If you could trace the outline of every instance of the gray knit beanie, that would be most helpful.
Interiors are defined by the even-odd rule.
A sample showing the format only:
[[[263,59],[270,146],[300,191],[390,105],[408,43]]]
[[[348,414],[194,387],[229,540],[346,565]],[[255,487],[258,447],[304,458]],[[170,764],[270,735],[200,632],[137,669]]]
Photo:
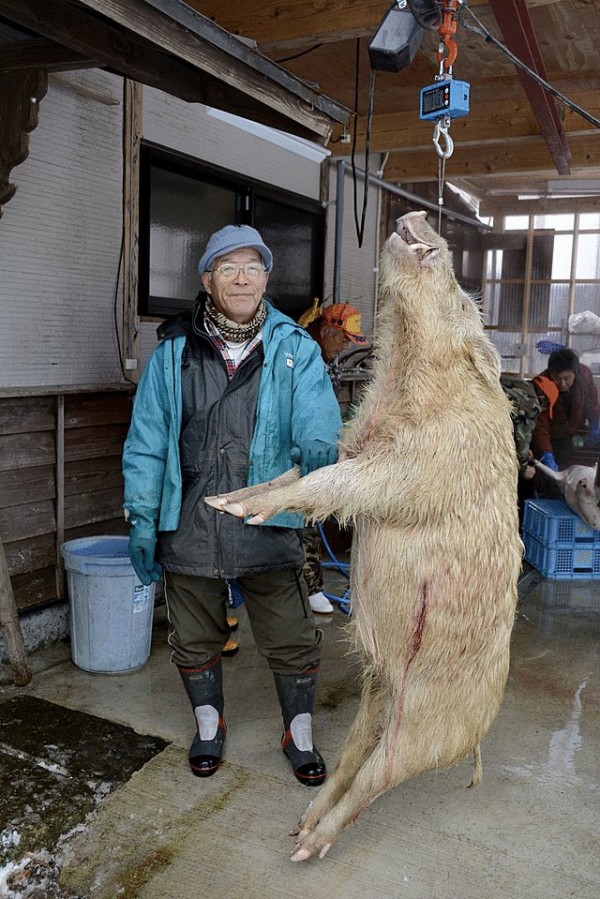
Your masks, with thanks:
[[[252,248],[258,251],[262,257],[267,272],[271,272],[273,265],[273,259],[271,251],[264,243],[258,231],[249,225],[229,225],[212,234],[207,243],[205,251],[199,262],[198,271],[202,273],[209,271],[215,259],[235,250],[246,248]]]

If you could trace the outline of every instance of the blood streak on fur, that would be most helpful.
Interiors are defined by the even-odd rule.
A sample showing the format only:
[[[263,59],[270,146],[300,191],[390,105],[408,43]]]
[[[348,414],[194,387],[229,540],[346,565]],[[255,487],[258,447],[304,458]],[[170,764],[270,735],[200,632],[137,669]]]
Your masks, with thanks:
[[[416,621],[411,644],[411,653],[406,664],[394,716],[395,726],[392,742],[390,749],[386,774],[386,779],[391,782],[394,768],[395,752],[402,723],[406,690],[406,686],[409,670],[421,646],[426,621],[428,605],[428,593],[427,582],[422,585],[422,593],[421,604],[416,617]]]

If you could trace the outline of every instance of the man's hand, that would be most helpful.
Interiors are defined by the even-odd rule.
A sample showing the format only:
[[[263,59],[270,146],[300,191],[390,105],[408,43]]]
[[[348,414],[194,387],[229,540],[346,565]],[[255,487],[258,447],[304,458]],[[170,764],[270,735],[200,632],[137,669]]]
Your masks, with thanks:
[[[130,534],[128,547],[129,557],[133,567],[142,584],[148,587],[151,583],[160,581],[162,574],[162,565],[154,560],[156,542],[156,538],[138,536],[135,532],[135,527],[132,527]]]
[[[301,465],[301,474],[304,476],[315,470],[335,463],[338,459],[338,451],[337,446],[319,440],[315,440],[306,443],[301,447],[294,447],[291,452],[290,457],[292,461]]]

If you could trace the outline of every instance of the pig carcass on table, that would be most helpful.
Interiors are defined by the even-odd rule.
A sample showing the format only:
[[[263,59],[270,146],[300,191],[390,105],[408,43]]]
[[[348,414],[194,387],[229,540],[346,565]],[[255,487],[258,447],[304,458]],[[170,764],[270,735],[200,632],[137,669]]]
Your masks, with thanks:
[[[331,515],[355,525],[351,557],[352,632],[365,671],[360,706],[336,768],[299,823],[292,860],[324,855],[343,828],[379,795],[418,773],[450,765],[474,753],[474,783],[482,778],[479,745],[501,705],[509,664],[509,641],[514,618],[522,553],[517,514],[517,466],[509,402],[500,386],[498,356],[483,330],[479,309],[455,280],[447,244],[427,223],[424,212],[405,215],[383,247],[380,270],[381,298],[376,326],[374,370],[356,416],[344,429],[339,461],[299,479],[298,470],[288,472],[276,481],[205,500],[217,509],[250,518],[247,524],[259,524],[282,509],[301,510],[309,519],[322,520]]]
[[[600,501],[600,482],[597,470],[598,466],[592,467],[580,465],[573,465],[562,471],[556,472],[537,460],[532,460],[535,467],[556,483],[568,507],[584,521],[591,528],[600,530],[600,509],[598,505]]]

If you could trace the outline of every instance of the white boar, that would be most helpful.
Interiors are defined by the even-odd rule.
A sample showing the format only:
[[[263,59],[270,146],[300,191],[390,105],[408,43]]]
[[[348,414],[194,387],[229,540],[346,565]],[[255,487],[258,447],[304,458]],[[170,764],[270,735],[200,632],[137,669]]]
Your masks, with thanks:
[[[273,483],[206,500],[209,504],[258,524],[282,509],[300,510],[315,521],[331,515],[354,525],[351,561],[352,634],[365,671],[361,704],[336,768],[299,823],[293,861],[325,854],[342,829],[379,795],[418,773],[452,764],[474,752],[474,783],[482,778],[479,745],[500,707],[509,668],[509,643],[514,617],[522,552],[517,515],[517,465],[509,403],[499,383],[499,358],[484,332],[478,308],[456,282],[446,242],[427,224],[424,213],[403,216],[382,250],[380,310],[376,322],[374,369],[356,417],[344,429],[339,462],[298,479],[298,471],[287,473]]]
[[[581,518],[583,522],[593,529],[600,530],[600,471],[597,466],[572,465],[563,471],[556,472],[535,459],[532,463],[549,478],[555,482],[569,508]]]

